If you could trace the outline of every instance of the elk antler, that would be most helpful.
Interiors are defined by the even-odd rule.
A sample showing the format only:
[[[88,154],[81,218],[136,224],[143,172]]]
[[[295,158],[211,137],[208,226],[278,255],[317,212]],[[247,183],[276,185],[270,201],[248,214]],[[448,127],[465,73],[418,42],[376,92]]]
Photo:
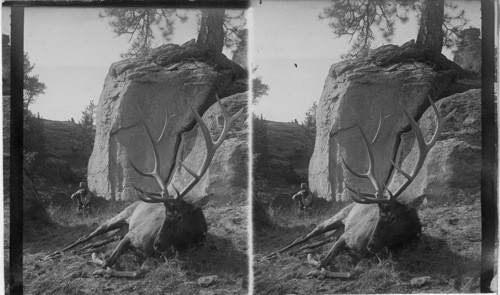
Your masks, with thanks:
[[[429,100],[436,115],[437,126],[436,130],[429,143],[426,143],[421,130],[414,119],[402,105],[400,101],[398,101],[413,130],[417,139],[419,150],[419,157],[411,173],[407,174],[391,160],[393,167],[407,179],[405,181],[394,194],[389,190],[386,183],[381,186],[374,176],[373,171],[374,167],[374,163],[372,147],[378,136],[382,122],[382,117],[380,113],[378,129],[372,141],[370,142],[365,132],[359,123],[357,116],[353,110],[356,123],[362,135],[367,151],[369,166],[367,172],[362,174],[355,172],[350,168],[342,156],[342,162],[348,171],[357,177],[369,179],[375,189],[375,193],[373,194],[360,192],[351,187],[344,181],[346,188],[350,191],[354,193],[353,198],[356,202],[365,204],[374,203],[385,203],[390,202],[398,197],[412,182],[422,167],[428,152],[434,145],[437,141],[442,131],[444,123],[455,113],[456,109],[443,119],[437,108],[429,95]],[[386,190],[388,194],[387,198],[384,195]]]
[[[394,194],[394,198],[397,198],[411,183],[415,178],[422,167],[424,163],[426,157],[428,153],[438,140],[443,128],[445,122],[455,114],[456,110],[451,111],[444,119],[438,110],[430,96],[428,96],[430,102],[436,116],[436,130],[429,143],[426,143],[423,135],[421,130],[418,125],[414,119],[401,104],[401,101],[399,103],[410,123],[415,134],[418,143],[419,151],[419,157],[411,173],[409,174],[406,173],[398,166],[391,159],[391,163],[396,170],[406,178],[405,182],[404,182]]]
[[[148,192],[137,187],[133,185],[134,189],[142,193],[138,195],[141,200],[145,202],[152,203],[164,202],[168,200],[164,195],[167,192],[165,183],[168,178],[165,181],[162,177],[160,173],[160,167],[159,154],[157,145],[161,139],[166,128],[167,124],[167,118],[162,133],[158,141],[155,141],[152,136],[151,131],[149,127],[146,123],[144,117],[140,108],[138,108],[141,120],[148,136],[149,141],[153,149],[154,159],[154,167],[152,172],[145,172],[136,167],[133,162],[129,158],[129,162],[133,169],[139,174],[143,176],[152,178],[156,180],[160,187],[162,193],[156,193]],[[144,198],[142,195],[146,196],[148,199]]]
[[[368,161],[368,167],[367,172],[363,173],[358,173],[353,170],[346,162],[344,157],[342,155],[342,161],[347,170],[354,175],[361,178],[365,178],[369,180],[375,189],[375,194],[363,193],[359,192],[352,188],[344,181],[344,183],[347,189],[354,193],[353,198],[356,202],[367,204],[370,203],[381,203],[386,201],[383,197],[384,191],[387,190],[385,184],[382,191],[381,189],[382,187],[375,177],[374,174],[374,159],[373,154],[372,147],[378,138],[382,124],[384,120],[391,116],[386,116],[383,120],[380,108],[379,109],[379,122],[377,130],[372,140],[369,140],[368,137],[359,122],[359,120],[354,110],[352,110],[355,119],[356,125],[360,131],[364,142],[367,149]]]
[[[219,137],[215,142],[213,141],[209,130],[203,120],[197,112],[189,105],[192,111],[195,118],[198,123],[203,134],[206,145],[207,150],[204,162],[197,173],[188,168],[182,161],[179,161],[180,165],[194,178],[182,192],[180,193],[174,188],[177,194],[176,198],[179,199],[183,198],[199,181],[206,172],[215,154],[215,152],[225,139],[228,133],[231,126],[235,120],[243,111],[241,108],[235,115],[231,117],[228,113],[226,109],[222,104],[218,96],[216,95],[217,100],[221,109],[224,119],[224,126],[222,131]]]
[[[162,132],[157,141],[153,139],[150,128],[146,123],[142,113],[139,108],[140,117],[149,139],[149,141],[153,148],[154,160],[154,168],[152,172],[145,172],[138,169],[129,158],[129,161],[132,167],[137,173],[143,176],[153,178],[160,185],[161,193],[147,191],[133,185],[134,189],[139,192],[138,196],[142,201],[150,203],[157,203],[159,202],[168,203],[182,199],[197,183],[206,172],[215,154],[216,149],[221,145],[227,135],[230,128],[235,119],[243,112],[243,109],[239,110],[235,115],[231,117],[220,101],[216,94],[216,98],[221,108],[224,118],[224,128],[218,140],[213,143],[210,132],[203,120],[194,108],[188,104],[188,105],[203,133],[207,148],[207,153],[203,164],[197,174],[186,166],[183,162],[179,161],[180,165],[190,174],[194,177],[194,180],[180,193],[172,183],[172,187],[177,195],[172,198],[168,193],[167,188],[169,184],[170,177],[174,170],[173,168],[167,173],[167,177],[162,177],[160,170],[160,163],[159,158],[158,145],[163,138],[169,122],[167,115],[166,117]],[[177,116],[173,114],[170,118]]]

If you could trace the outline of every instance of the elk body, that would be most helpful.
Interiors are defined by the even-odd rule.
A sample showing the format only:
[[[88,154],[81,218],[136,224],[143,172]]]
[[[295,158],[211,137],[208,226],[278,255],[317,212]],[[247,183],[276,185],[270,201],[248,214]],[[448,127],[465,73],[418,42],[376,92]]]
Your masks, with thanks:
[[[383,121],[380,113],[378,128],[375,134],[371,140],[361,126],[355,113],[353,112],[357,126],[361,134],[367,151],[368,165],[367,171],[363,173],[354,172],[342,157],[343,164],[348,171],[357,177],[368,179],[373,187],[374,193],[360,192],[344,181],[345,188],[349,190],[355,203],[350,204],[331,218],[318,225],[308,234],[300,237],[290,244],[280,250],[265,257],[265,259],[274,257],[323,234],[339,231],[343,232],[324,258],[318,261],[309,253],[308,258],[308,263],[319,270],[308,273],[311,275],[317,275],[338,278],[355,278],[359,271],[343,272],[334,272],[326,270],[333,259],[343,251],[347,251],[352,256],[359,259],[365,257],[371,253],[376,253],[385,248],[395,248],[412,242],[419,239],[421,232],[421,226],[416,207],[421,204],[426,195],[421,196],[406,205],[396,200],[415,178],[422,167],[428,152],[438,140],[444,124],[454,113],[453,110],[448,116],[443,118],[429,96],[430,102],[437,119],[436,129],[430,141],[426,142],[418,125],[410,114],[401,106],[415,134],[419,149],[419,157],[412,170],[409,174],[391,161],[393,168],[404,176],[405,180],[394,193],[389,190],[388,183],[381,184],[374,176],[374,169],[375,165],[372,147],[376,141]],[[320,246],[333,241],[333,235],[321,242],[301,247],[299,250],[305,250]]]
[[[135,186],[140,201],[133,203],[117,215],[103,223],[91,233],[80,238],[72,244],[46,257],[45,260],[51,258],[89,241],[95,237],[111,231],[123,228],[128,228],[127,232],[108,259],[101,260],[96,253],[92,253],[92,258],[95,263],[103,268],[104,272],[114,276],[123,277],[138,277],[141,272],[131,272],[115,271],[111,267],[125,251],[132,250],[137,256],[146,257],[162,254],[168,250],[183,250],[191,246],[203,243],[207,232],[207,225],[201,207],[209,201],[210,195],[204,197],[193,204],[182,199],[198,182],[208,169],[217,149],[225,139],[235,119],[241,114],[243,110],[238,111],[234,116],[230,116],[217,97],[224,119],[224,127],[217,141],[213,141],[209,129],[195,110],[189,106],[203,134],[207,149],[205,159],[198,172],[193,171],[181,162],[178,163],[194,178],[180,193],[171,181],[174,168],[165,175],[161,175],[158,146],[163,137],[169,120],[165,119],[165,124],[159,139],[155,141],[147,124],[140,111],[141,119],[154,153],[154,166],[152,172],[143,172],[130,161],[131,166],[138,174],[155,179],[160,188],[160,192],[151,192]],[[169,185],[175,194],[170,194],[168,190]]]

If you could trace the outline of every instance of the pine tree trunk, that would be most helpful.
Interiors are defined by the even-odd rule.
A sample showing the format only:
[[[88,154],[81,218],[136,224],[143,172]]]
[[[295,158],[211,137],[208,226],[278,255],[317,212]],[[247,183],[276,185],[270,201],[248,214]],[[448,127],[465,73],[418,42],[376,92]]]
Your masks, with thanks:
[[[424,48],[437,55],[440,54],[443,46],[443,32],[442,25],[444,13],[444,0],[424,0],[422,7],[420,25],[416,43],[417,47]]]
[[[225,11],[224,9],[203,9],[202,12],[201,25],[196,44],[201,47],[208,48],[212,49],[218,52],[222,52],[224,44],[224,31],[223,26]]]

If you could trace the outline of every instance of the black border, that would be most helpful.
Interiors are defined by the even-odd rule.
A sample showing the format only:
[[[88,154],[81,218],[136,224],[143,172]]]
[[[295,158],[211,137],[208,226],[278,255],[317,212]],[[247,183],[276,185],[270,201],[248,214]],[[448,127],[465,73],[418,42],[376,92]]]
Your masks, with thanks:
[[[494,253],[498,220],[497,205],[497,192],[498,158],[497,154],[498,136],[498,127],[496,119],[496,107],[494,90],[495,74],[495,48],[494,44],[495,38],[495,0],[482,0],[481,3],[482,28],[482,64],[481,68],[482,82],[481,90],[482,100],[481,110],[482,136],[482,158],[481,181],[481,206],[482,228],[480,292],[484,293],[491,292],[490,285],[494,276],[495,258]]]
[[[166,1],[154,0],[89,0],[66,0],[68,1],[58,0],[51,1],[49,0],[44,1],[38,0],[31,1],[29,0],[12,0],[3,2],[3,6],[43,7],[81,7],[90,8],[94,7],[98,8],[107,7],[141,7],[188,8],[204,8],[208,7],[215,8],[238,9],[245,9],[250,7],[250,0],[170,0]]]
[[[116,6],[139,7],[147,6],[181,8],[219,7],[239,9],[245,9],[251,6],[247,0],[199,1],[133,1],[129,0],[121,1],[113,1],[109,0],[101,1],[5,1],[3,5],[12,7],[11,14],[11,110],[10,183],[11,217],[10,226],[10,282],[11,294],[23,294],[22,279],[23,214],[22,161],[22,151],[23,139],[23,114],[22,110],[23,84],[23,67],[24,7],[111,7]],[[482,84],[481,88],[482,100],[482,142],[481,203],[482,225],[480,292],[484,293],[491,292],[490,287],[496,265],[494,257],[498,219],[497,202],[497,190],[498,160],[497,153],[498,133],[496,101],[494,92],[495,72],[495,49],[494,45],[495,37],[494,33],[495,23],[495,0],[481,0],[482,34]]]
[[[11,294],[22,294],[23,288],[23,257],[22,253],[23,245],[23,149],[23,61],[24,37],[23,33],[24,29],[24,7],[13,6],[11,12],[11,95],[10,99],[11,115],[10,146],[10,243],[9,260],[10,272],[9,281]]]

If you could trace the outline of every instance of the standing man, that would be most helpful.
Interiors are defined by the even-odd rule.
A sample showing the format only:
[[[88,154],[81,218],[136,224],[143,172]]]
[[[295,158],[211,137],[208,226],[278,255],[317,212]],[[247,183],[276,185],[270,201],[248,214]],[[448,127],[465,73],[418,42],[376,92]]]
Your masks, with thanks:
[[[71,196],[71,200],[76,199],[76,200],[78,207],[77,211],[82,211],[89,210],[90,212],[91,195],[90,191],[89,191],[85,182],[80,182],[79,187],[80,189]]]
[[[301,212],[305,210],[306,209],[311,208],[312,204],[312,200],[313,196],[311,192],[310,192],[306,183],[302,183],[300,188],[302,189],[291,198],[294,202],[299,208],[299,212]]]

